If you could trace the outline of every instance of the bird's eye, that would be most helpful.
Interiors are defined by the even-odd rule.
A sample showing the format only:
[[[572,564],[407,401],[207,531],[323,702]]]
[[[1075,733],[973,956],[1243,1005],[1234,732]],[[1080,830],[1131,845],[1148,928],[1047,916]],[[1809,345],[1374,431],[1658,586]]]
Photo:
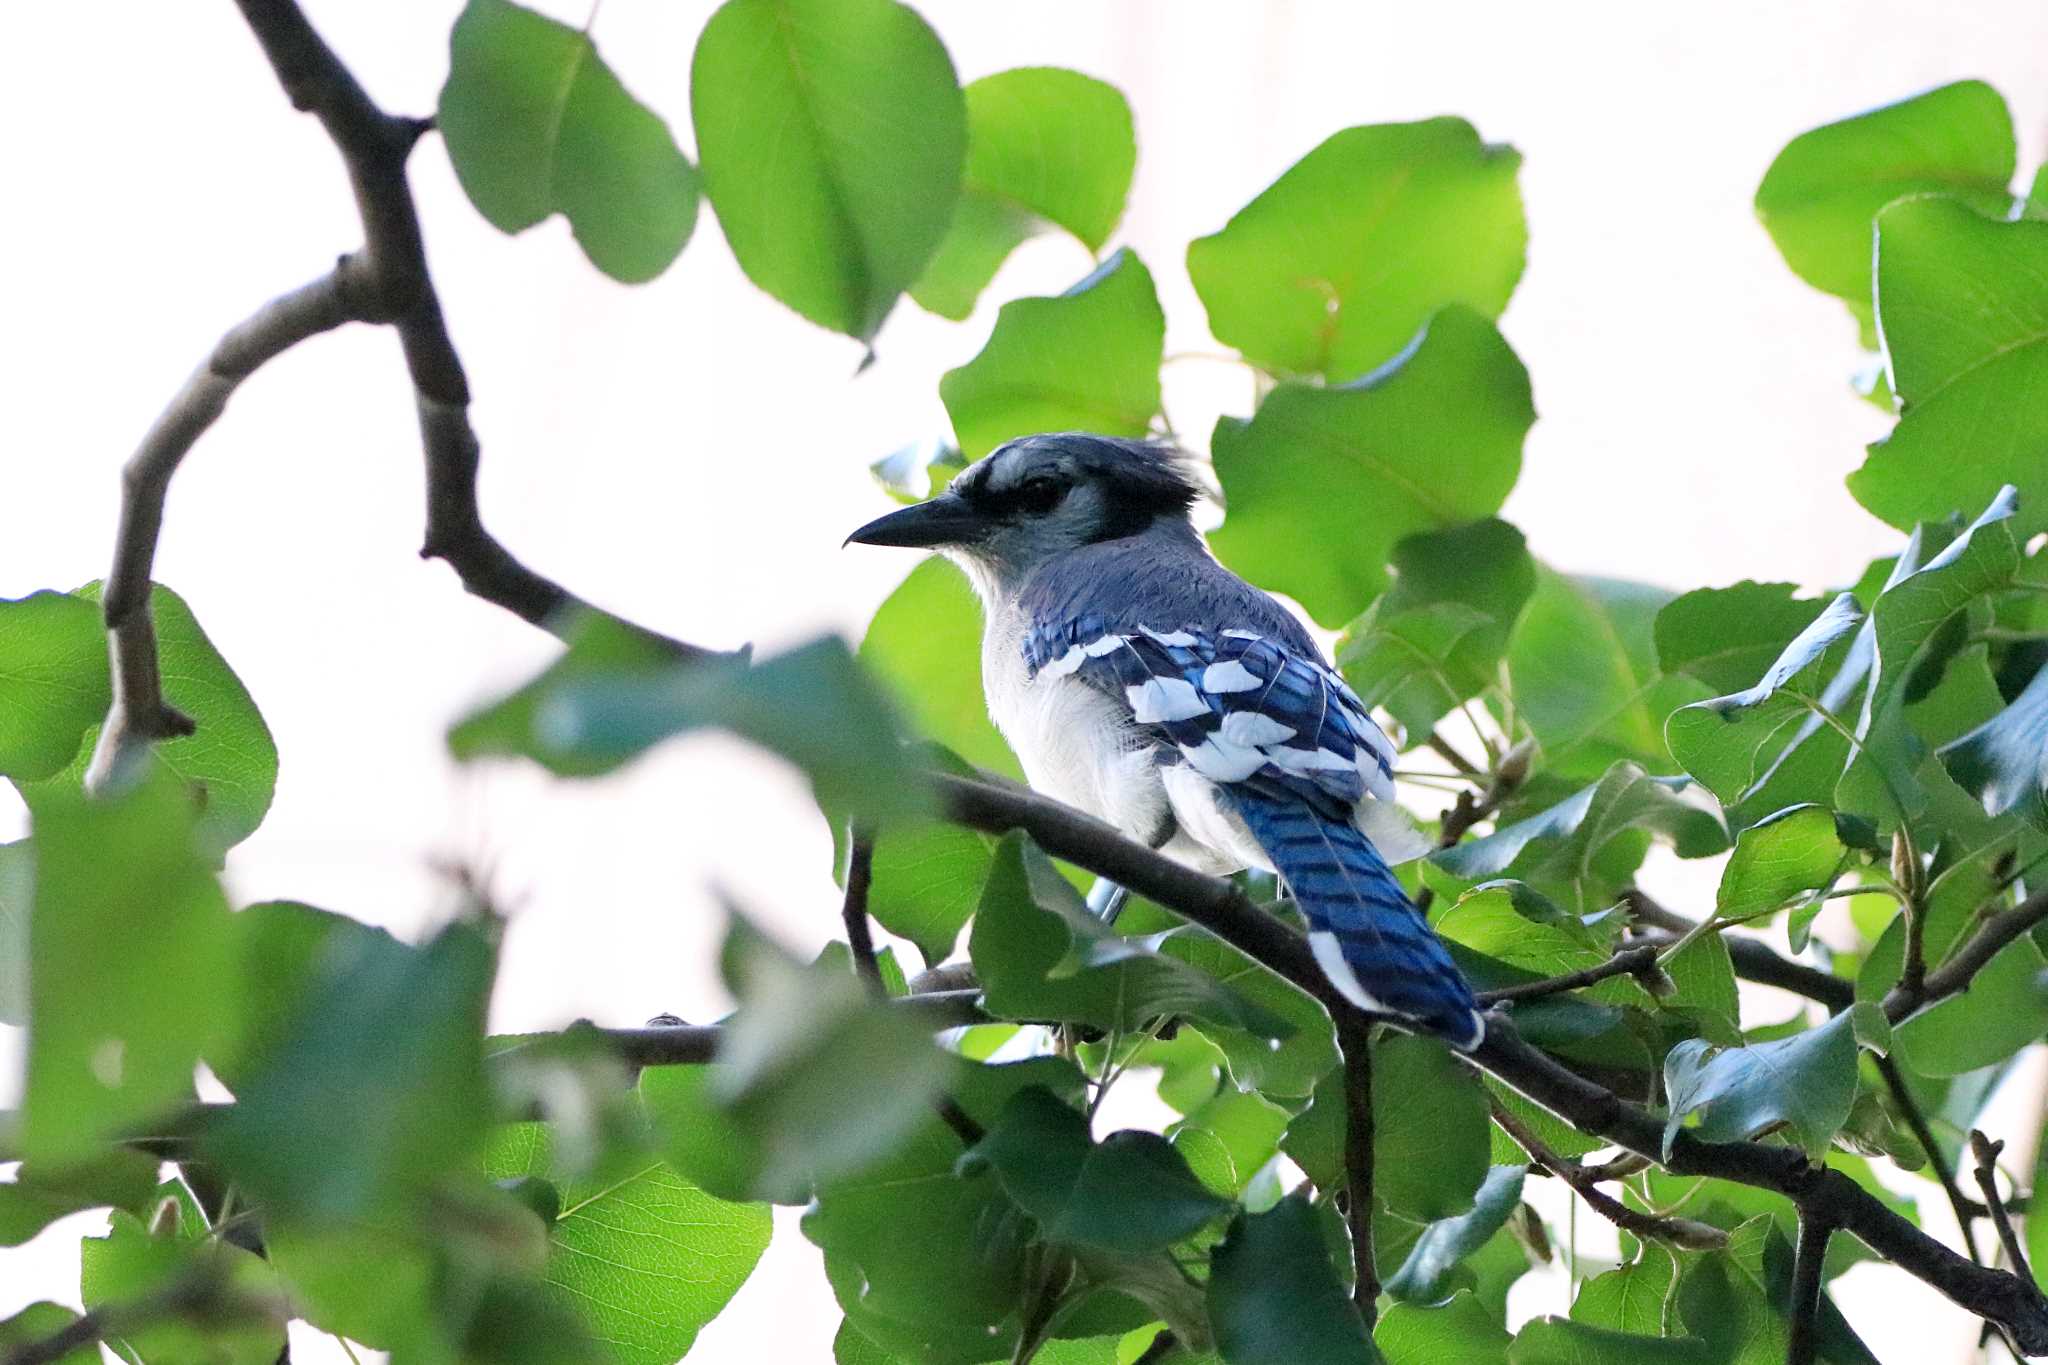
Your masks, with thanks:
[[[1033,478],[1020,485],[1014,494],[1016,505],[1027,514],[1040,515],[1050,512],[1063,498],[1066,488],[1060,481],[1049,478]]]

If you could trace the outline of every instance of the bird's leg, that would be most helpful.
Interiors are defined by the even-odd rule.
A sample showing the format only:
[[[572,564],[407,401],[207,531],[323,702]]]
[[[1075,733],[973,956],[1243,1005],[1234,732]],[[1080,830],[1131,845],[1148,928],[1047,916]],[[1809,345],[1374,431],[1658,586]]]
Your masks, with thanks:
[[[1105,925],[1113,925],[1127,901],[1129,894],[1128,889],[1105,878],[1097,878],[1087,898],[1088,909]]]

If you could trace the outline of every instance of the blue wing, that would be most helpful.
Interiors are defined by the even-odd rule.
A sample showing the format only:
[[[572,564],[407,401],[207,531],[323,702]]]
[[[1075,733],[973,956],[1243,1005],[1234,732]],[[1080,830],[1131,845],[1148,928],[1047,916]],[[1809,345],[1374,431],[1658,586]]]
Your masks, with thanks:
[[[1477,1046],[1483,1028],[1469,987],[1384,860],[1356,824],[1361,802],[1392,798],[1393,747],[1342,678],[1315,659],[1249,630],[1113,629],[1099,616],[1036,624],[1022,644],[1028,670],[1039,680],[1066,675],[1124,701],[1135,724],[1156,734],[1164,762],[1184,763],[1216,785],[1282,875],[1308,923],[1311,947],[1335,986],[1363,1008],[1416,1021],[1462,1047]]]

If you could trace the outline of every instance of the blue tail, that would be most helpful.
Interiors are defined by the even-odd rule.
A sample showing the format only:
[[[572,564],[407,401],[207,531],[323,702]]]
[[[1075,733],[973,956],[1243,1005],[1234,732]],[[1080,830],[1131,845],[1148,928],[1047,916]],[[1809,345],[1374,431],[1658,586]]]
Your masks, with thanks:
[[[1353,825],[1322,814],[1297,796],[1226,788],[1241,817],[1284,879],[1308,923],[1310,943],[1323,970],[1341,993],[1365,1010],[1406,1018],[1466,1051],[1479,1045],[1484,1029],[1471,989],[1424,918],[1369,840]]]

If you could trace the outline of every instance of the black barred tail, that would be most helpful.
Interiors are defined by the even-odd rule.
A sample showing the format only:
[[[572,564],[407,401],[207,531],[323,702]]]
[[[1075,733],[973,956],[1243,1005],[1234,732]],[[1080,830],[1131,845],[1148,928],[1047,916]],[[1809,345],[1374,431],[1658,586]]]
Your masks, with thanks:
[[[1267,853],[1307,920],[1310,944],[1322,969],[1342,994],[1363,1009],[1410,1020],[1463,1049],[1476,1048],[1483,1036],[1483,1024],[1470,988],[1445,949],[1371,842],[1353,825],[1321,815],[1306,802],[1293,796],[1226,789],[1250,831]]]

